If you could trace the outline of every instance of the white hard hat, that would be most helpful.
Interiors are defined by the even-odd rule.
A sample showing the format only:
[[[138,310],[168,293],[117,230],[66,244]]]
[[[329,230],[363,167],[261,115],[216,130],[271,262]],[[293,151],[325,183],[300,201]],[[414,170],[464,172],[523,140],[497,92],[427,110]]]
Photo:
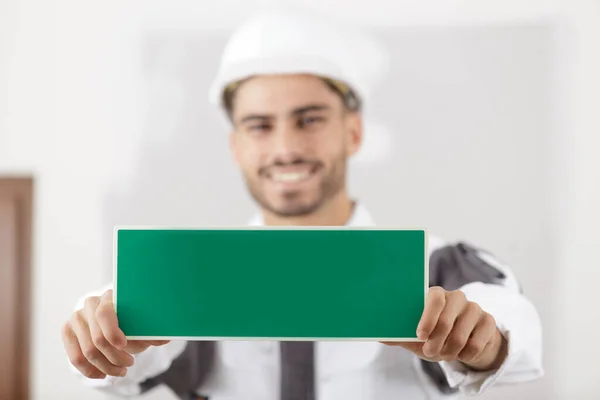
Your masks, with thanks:
[[[298,9],[284,9],[280,8],[263,11],[248,20],[234,32],[225,48],[220,64],[219,70],[210,90],[210,103],[222,107],[222,95],[229,84],[257,75],[284,74],[310,74],[343,82],[347,85],[364,101],[377,81],[386,73],[388,65],[388,54],[380,44],[364,34],[331,19]]]

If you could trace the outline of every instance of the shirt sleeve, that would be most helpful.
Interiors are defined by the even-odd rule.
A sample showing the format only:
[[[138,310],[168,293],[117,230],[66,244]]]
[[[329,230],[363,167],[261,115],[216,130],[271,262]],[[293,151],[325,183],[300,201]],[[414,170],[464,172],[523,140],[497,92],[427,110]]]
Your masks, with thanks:
[[[523,294],[516,278],[510,268],[489,253],[464,245],[459,253],[454,251],[453,259],[465,257],[462,261],[466,261],[459,269],[462,275],[469,275],[468,268],[478,268],[480,273],[482,268],[489,268],[486,274],[489,278],[467,279],[463,276],[463,283],[459,288],[466,296],[468,300],[476,303],[485,311],[491,314],[495,319],[499,330],[508,343],[508,353],[506,359],[498,369],[490,371],[473,371],[458,361],[450,362],[443,361],[439,363],[450,387],[456,388],[463,393],[474,395],[484,393],[491,385],[523,382],[537,379],[543,375],[542,358],[542,332],[540,318],[534,306]],[[461,280],[457,279],[454,286]]]
[[[84,385],[90,387],[112,394],[123,396],[136,396],[143,392],[141,384],[150,378],[154,377],[168,370],[173,360],[177,358],[184,350],[186,346],[186,341],[172,341],[165,345],[157,347],[151,347],[140,353],[133,355],[134,359],[134,365],[128,368],[126,377],[116,377],[108,376],[103,379],[91,379],[82,375],[74,366],[70,365],[71,370],[79,377]],[[107,290],[111,289],[113,285],[107,285],[101,289],[87,294],[78,300],[74,311],[80,310],[83,306],[86,298],[92,296],[100,296]]]
[[[541,359],[542,347],[541,323],[534,307],[524,296],[509,289],[499,286],[476,282],[465,285],[462,289],[468,299],[479,304],[483,310],[491,314],[496,320],[498,329],[508,342],[508,354],[502,365],[496,370],[481,372],[471,370],[459,361],[450,362],[441,361],[440,365],[451,387],[456,387],[462,392],[470,394],[481,394],[494,384],[526,382],[543,376],[543,371]]]

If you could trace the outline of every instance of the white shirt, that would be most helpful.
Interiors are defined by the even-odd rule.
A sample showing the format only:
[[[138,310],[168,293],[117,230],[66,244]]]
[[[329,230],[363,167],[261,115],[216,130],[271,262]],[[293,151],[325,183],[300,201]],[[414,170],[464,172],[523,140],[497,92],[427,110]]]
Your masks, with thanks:
[[[317,400],[407,399],[416,400],[452,398],[456,396],[441,394],[422,369],[418,358],[403,348],[368,342],[328,342],[316,342],[315,353]],[[476,372],[469,370],[459,362],[440,362],[450,386],[459,388],[462,393],[477,394],[482,393],[495,383],[515,383],[535,379],[543,375],[541,360],[541,324],[535,308],[519,291],[517,281],[506,265],[496,265],[507,277],[506,286],[490,285],[479,282],[469,283],[461,288],[469,300],[477,303],[495,317],[499,329],[508,341],[508,356],[498,371]],[[211,374],[198,393],[208,395],[211,400],[278,400],[279,380],[279,347],[276,341],[233,341],[218,343],[216,361]],[[112,393],[128,396],[138,394],[140,383],[167,370],[171,362],[184,350],[186,341],[173,341],[165,346],[153,347],[135,356],[135,364],[129,369],[126,377],[110,377],[100,380],[94,380],[82,377],[84,384]],[[365,206],[357,204],[347,226],[371,226],[375,225]],[[429,254],[446,244],[441,239],[429,236]],[[81,308],[85,298],[91,295],[101,295],[110,285],[95,293],[88,294],[81,299],[76,308]],[[248,225],[263,226],[263,219],[257,215]]]

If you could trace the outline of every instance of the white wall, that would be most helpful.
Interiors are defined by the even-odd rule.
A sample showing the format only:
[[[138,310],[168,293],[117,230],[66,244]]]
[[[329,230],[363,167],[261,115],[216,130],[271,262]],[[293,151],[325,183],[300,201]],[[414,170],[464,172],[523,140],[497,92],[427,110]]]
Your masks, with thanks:
[[[586,2],[575,16],[577,23],[570,32],[573,45],[568,47],[565,68],[567,78],[562,83],[560,95],[566,108],[561,125],[563,135],[559,143],[569,167],[564,173],[566,184],[555,191],[564,205],[565,214],[561,230],[560,276],[559,324],[560,340],[558,363],[561,367],[561,393],[576,399],[600,393],[600,370],[595,362],[600,358],[600,342],[585,337],[596,337],[600,326],[600,311],[592,304],[597,304],[597,283],[600,279],[600,272],[596,251],[598,247],[598,228],[600,221],[600,163],[598,156],[600,145],[600,116],[598,112],[600,104],[600,47],[597,42],[600,37],[600,2]]]
[[[84,63],[78,65],[79,57],[86,57],[86,51],[95,58],[94,49],[85,49],[78,53],[61,54],[55,28],[62,17],[52,2],[34,1],[11,1],[2,3],[7,5],[8,13],[0,13],[0,27],[11,27],[0,53],[2,69],[0,80],[6,90],[0,91],[0,127],[0,174],[34,174],[36,179],[34,213],[34,272],[33,277],[34,309],[32,347],[33,399],[102,399],[102,395],[82,390],[69,374],[60,341],[60,326],[68,317],[74,299],[106,278],[102,268],[105,257],[98,245],[101,239],[101,229],[99,213],[103,186],[101,178],[106,173],[99,146],[94,145],[94,138],[102,142],[101,120],[110,120],[101,114],[106,107],[106,98],[99,96],[93,78],[94,70]],[[101,58],[96,58],[100,63],[100,71],[106,70]],[[83,38],[89,38],[90,31],[82,30]],[[85,67],[84,75],[78,73],[78,67]]]
[[[374,164],[354,163],[351,190],[369,205],[380,224],[427,225],[447,238],[468,238],[510,260],[542,316],[546,334],[545,353],[547,376],[537,383],[491,392],[486,398],[584,398],[600,391],[597,381],[598,342],[582,341],[600,327],[599,317],[588,312],[599,273],[594,266],[594,232],[599,221],[600,167],[596,154],[600,124],[596,110],[599,100],[598,5],[593,2],[478,2],[414,1],[361,3],[327,1],[315,6],[376,28],[375,33],[394,48],[394,76],[368,116],[394,133],[387,139],[394,150],[393,157]],[[205,4],[189,1],[99,2],[11,0],[0,3],[0,152],[0,173],[34,173],[37,179],[35,236],[33,391],[35,399],[105,398],[81,387],[67,370],[60,341],[60,328],[78,296],[110,279],[110,236],[112,223],[227,224],[243,223],[253,207],[228,156],[217,118],[205,104],[204,94],[227,30],[261,2],[230,0]]]

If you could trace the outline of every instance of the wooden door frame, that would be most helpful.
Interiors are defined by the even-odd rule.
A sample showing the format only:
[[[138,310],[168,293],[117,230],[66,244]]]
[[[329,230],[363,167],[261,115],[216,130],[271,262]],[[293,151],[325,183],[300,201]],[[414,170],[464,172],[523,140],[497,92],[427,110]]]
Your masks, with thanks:
[[[15,365],[15,388],[19,400],[29,399],[30,389],[30,368],[31,326],[31,308],[32,292],[31,288],[32,246],[32,230],[34,183],[31,177],[0,177],[0,196],[14,201],[16,213],[16,281],[17,288],[16,292],[17,318],[15,329],[17,341],[14,350],[16,354],[17,365]],[[5,290],[6,285],[12,285],[16,282],[0,282],[0,290]]]

